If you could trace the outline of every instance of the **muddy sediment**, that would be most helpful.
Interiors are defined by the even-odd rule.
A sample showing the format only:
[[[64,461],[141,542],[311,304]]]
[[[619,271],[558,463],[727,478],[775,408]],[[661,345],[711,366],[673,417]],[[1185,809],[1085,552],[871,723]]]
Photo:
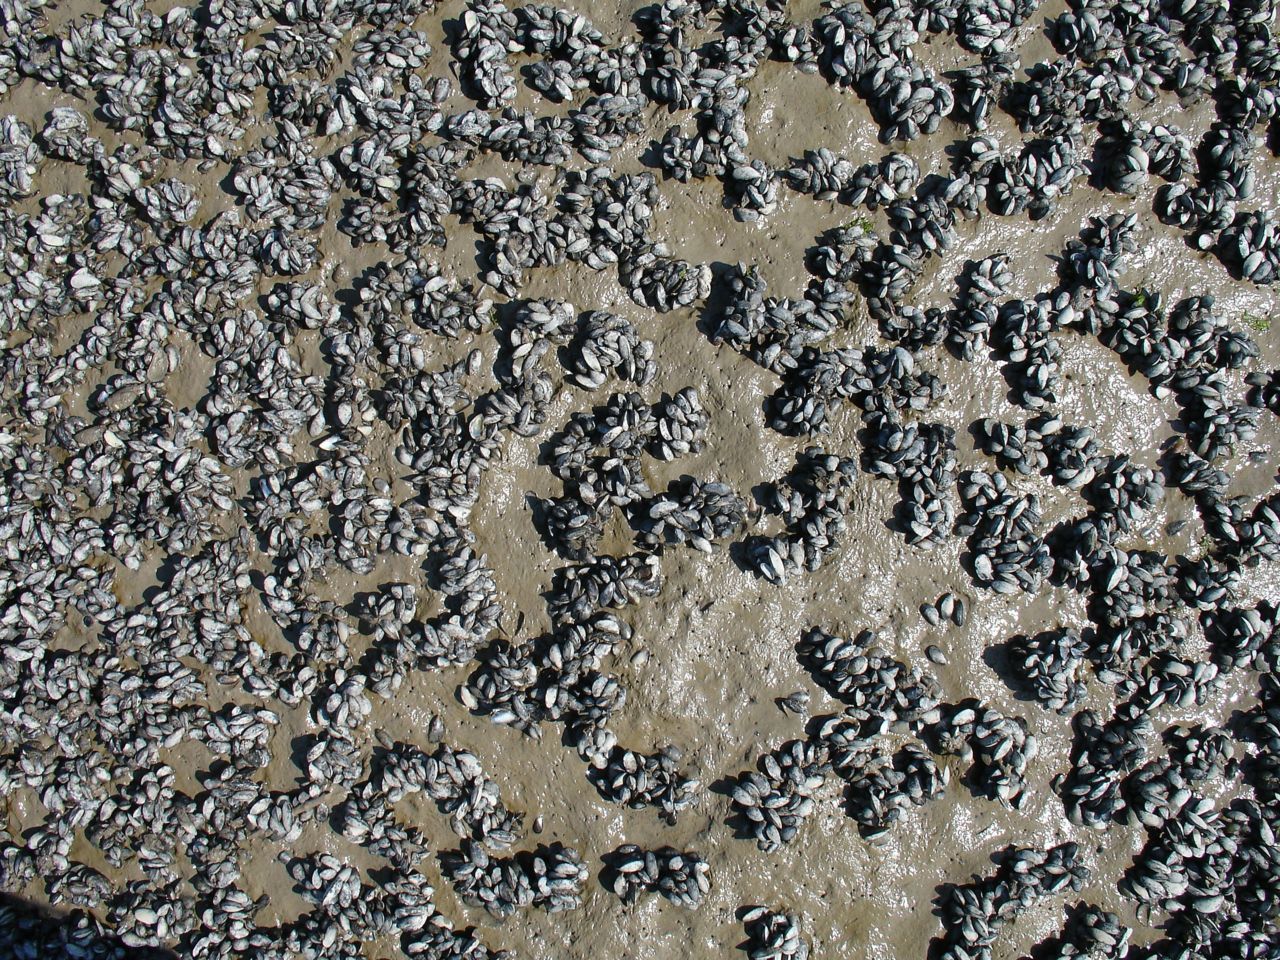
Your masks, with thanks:
[[[446,248],[423,247],[424,259],[497,303],[499,321],[479,332],[421,339],[429,372],[481,352],[468,400],[495,386],[518,302],[542,298],[621,315],[652,345],[657,375],[641,388],[614,380],[593,393],[572,384],[550,351],[551,394],[536,436],[508,434],[484,469],[465,525],[494,582],[502,612],[490,640],[529,641],[554,628],[547,600],[566,561],[548,546],[539,511],[566,488],[547,468],[548,444],[573,416],[633,388],[649,403],[692,386],[709,418],[701,448],[673,461],[642,458],[643,477],[656,495],[684,476],[727,483],[749,507],[744,527],[709,555],[675,546],[661,551],[661,592],[618,612],[634,631],[600,667],[626,687],[626,703],[607,719],[620,744],[645,754],[673,744],[700,791],[671,825],[652,807],[632,809],[602,798],[561,723],[544,722],[536,739],[464,706],[462,691],[477,662],[408,671],[391,696],[369,695],[372,711],[351,735],[366,766],[379,750],[373,732],[429,750],[428,729],[439,716],[447,745],[474,753],[525,826],[517,850],[557,840],[579,852],[591,873],[577,909],[555,914],[528,907],[501,921],[456,894],[439,857],[460,844],[446,816],[421,792],[394,803],[395,818],[422,831],[429,851],[417,867],[433,885],[435,908],[456,928],[520,957],[653,959],[732,956],[744,937],[738,909],[755,903],[795,913],[816,957],[925,957],[944,932],[934,907],[941,888],[993,873],[993,855],[1011,845],[1044,849],[1072,840],[1091,873],[1082,889],[1036,902],[1000,931],[994,960],[1013,960],[1062,928],[1065,905],[1083,900],[1118,914],[1138,945],[1161,939],[1162,914],[1141,915],[1116,887],[1148,839],[1137,822],[1092,829],[1069,821],[1055,780],[1073,767],[1071,721],[1022,695],[999,651],[1009,637],[1057,628],[1093,629],[1084,595],[1046,583],[1038,593],[998,594],[975,584],[966,538],[950,535],[930,551],[908,545],[893,523],[898,484],[860,469],[852,482],[844,537],[820,569],[771,584],[743,556],[746,537],[778,533],[780,521],[759,510],[763,486],[783,478],[809,445],[857,460],[866,448],[856,404],[833,405],[827,429],[811,437],[786,436],[771,428],[769,403],[783,379],[708,333],[715,314],[707,299],[662,313],[636,303],[615,272],[573,262],[529,269],[514,299],[480,282],[488,262],[481,233],[446,215]],[[976,698],[1003,715],[1023,718],[1038,744],[1017,805],[984,798],[963,783],[967,762],[939,755],[952,780],[943,798],[907,809],[878,844],[867,843],[846,813],[841,780],[830,778],[794,840],[767,854],[729,826],[731,784],[766,752],[807,734],[806,722],[844,709],[797,660],[796,643],[814,625],[845,637],[870,628],[887,654],[936,677],[944,704]],[[1129,197],[1079,181],[1044,219],[990,214],[956,222],[952,248],[927,263],[907,302],[950,309],[964,262],[1007,252],[1014,280],[1008,298],[1031,298],[1058,285],[1058,257],[1094,216],[1135,214],[1139,247],[1127,256],[1123,284],[1177,298],[1212,293],[1218,315],[1253,336],[1259,355],[1246,369],[1270,372],[1280,363],[1280,334],[1256,321],[1277,314],[1274,288],[1234,278],[1216,254],[1194,250],[1152,212],[1157,177]],[[693,131],[693,117],[654,106],[609,164],[614,174],[656,173],[660,197],[649,235],[673,257],[712,269],[712,299],[737,263],[757,266],[771,296],[801,298],[810,276],[807,259],[823,233],[861,217],[887,238],[886,215],[779,189],[778,208],[754,224],[736,221],[719,180],[663,181],[649,153],[672,123]],[[823,146],[859,165],[898,149],[916,158],[924,177],[949,173],[948,148],[974,131],[945,118],[936,134],[886,146],[865,99],[785,63],[764,61],[746,84],[749,155],[780,171],[805,150]],[[1061,380],[1052,409],[1067,423],[1093,428],[1101,450],[1158,470],[1187,442],[1177,398],[1157,398],[1149,381],[1091,335],[1059,329]],[[338,789],[290,843],[253,835],[242,844],[238,885],[250,899],[266,897],[253,922],[279,936],[312,907],[277,857],[331,854],[377,889],[387,862],[333,828]],[[947,387],[925,417],[955,430],[957,470],[997,470],[970,431],[984,417],[1022,423],[1031,415],[1012,400],[1008,361],[984,349],[968,362],[938,344],[919,351],[919,363]],[[193,655],[184,656],[206,685],[210,712],[232,703],[276,712],[268,761],[248,773],[265,791],[294,792],[307,782],[302,756],[326,726],[310,702],[288,705],[255,696]],[[600,881],[604,856],[625,843],[696,851],[710,863],[711,888],[696,911],[648,895],[626,905]],[[236,504],[212,518],[208,540],[251,531],[249,586],[233,619],[265,655],[297,652],[266,604],[264,580],[279,566],[248,509],[263,463],[225,468]],[[333,563],[304,589],[360,622],[368,598],[397,583],[417,588],[419,623],[438,616],[446,604],[428,562],[384,550],[364,573]],[[336,198],[316,241],[321,258],[304,276],[260,276],[257,295],[286,279],[321,282],[349,319],[362,276],[398,255],[339,230]],[[52,730],[35,740],[1,733],[0,841],[15,851],[57,815],[19,771],[23,753],[57,754]],[[1193,499],[1166,482],[1163,498],[1122,543],[1175,561],[1217,551]],[[1224,674],[1199,704],[1152,711],[1156,738],[1173,723],[1233,726],[1258,700],[1258,664]],[[205,415],[219,364],[185,329],[168,338],[177,365],[157,382],[171,410]],[[1256,436],[1213,464],[1229,476],[1229,492],[1256,502],[1276,493],[1277,417],[1264,409]],[[132,570],[120,551],[96,550],[91,564],[111,571],[121,614],[144,612],[166,586],[167,549],[151,541]],[[402,433],[378,422],[359,445],[368,478],[383,478],[397,503],[415,499],[424,486],[397,457]],[[227,184],[225,165],[206,172],[166,158],[154,176],[184,179],[201,200],[196,222],[243,207]],[[92,105],[28,77],[0,96],[0,109],[39,130],[53,107]],[[217,758],[193,735],[159,751],[179,792],[198,801]],[[1146,123],[1175,123],[1196,144],[1216,120],[1211,101],[1188,106],[1166,92],[1129,112]],[[35,217],[50,194],[88,193],[93,186],[78,166],[49,160],[15,211]],[[1008,476],[1018,492],[1039,497],[1045,531],[1086,511],[1081,496],[1038,476]],[[300,330],[282,339],[301,377],[334,378],[331,331]],[[115,891],[148,881],[135,859],[113,868],[77,822],[68,857],[103,873]],[[1280,570],[1269,560],[1243,566],[1231,606],[1280,605]],[[885,345],[864,297],[857,296],[821,349]],[[448,72],[447,32],[467,8],[449,0],[412,21],[436,49],[425,73]],[[1023,65],[1056,56],[1044,26],[1068,6],[1044,3],[1015,32]],[[93,396],[119,369],[108,360],[59,398],[59,416],[97,417]],[[106,628],[75,615],[42,642],[48,651],[100,651]],[[638,3],[593,7],[565,0],[612,40],[631,34]],[[27,442],[51,443],[16,403],[21,375],[6,370],[4,427]],[[919,45],[918,58],[940,73],[978,60],[941,34]],[[1280,197],[1280,163],[1263,146],[1254,151],[1255,207]],[[952,590],[969,604],[965,626],[929,626],[918,609]],[[456,173],[461,181],[496,175],[512,190],[521,165],[484,153]],[[615,510],[596,548],[600,556],[632,553],[634,531]],[[25,30],[48,32],[98,8],[76,2],[45,8]],[[1112,686],[1088,670],[1083,707],[1109,717],[1120,701]],[[59,316],[48,336],[54,356],[72,349],[91,320]],[[1032,137],[997,110],[987,131],[1007,154]],[[319,434],[296,432],[294,462],[307,468],[330,459]],[[1196,789],[1219,804],[1255,791],[1237,777],[1220,777]],[[146,142],[136,130],[117,131],[95,114],[88,130],[110,148]],[[545,117],[565,112],[521,81],[515,106]],[[48,876],[33,876],[2,891],[49,906]],[[1188,614],[1187,657],[1210,659],[1197,617]],[[171,865],[183,893],[199,903],[186,850]],[[780,711],[776,700],[800,689],[811,695],[807,716]],[[362,947],[369,958],[400,955],[396,937],[374,937]],[[564,170],[530,164],[548,195],[564,180]],[[36,332],[9,326],[3,352],[11,357]],[[354,665],[376,644],[359,629],[348,640]],[[797,22],[823,15],[817,4],[793,3],[786,15]],[[336,74],[349,66],[355,29],[337,45]],[[440,108],[451,114],[476,103],[458,91]],[[338,522],[323,512],[308,518],[318,536]],[[251,127],[238,151],[269,135],[266,123]],[[917,738],[896,732],[882,742],[889,751]],[[1231,370],[1233,397],[1244,397],[1243,370]],[[25,666],[4,677],[19,698]],[[322,140],[327,155],[352,138],[346,134]],[[945,665],[926,660],[930,643],[944,651]],[[563,166],[580,171],[594,166],[576,154]],[[1242,761],[1260,749],[1238,736]],[[1086,156],[1097,132],[1085,127],[1081,147]],[[194,446],[218,458],[204,436]],[[106,921],[111,902],[91,910]]]

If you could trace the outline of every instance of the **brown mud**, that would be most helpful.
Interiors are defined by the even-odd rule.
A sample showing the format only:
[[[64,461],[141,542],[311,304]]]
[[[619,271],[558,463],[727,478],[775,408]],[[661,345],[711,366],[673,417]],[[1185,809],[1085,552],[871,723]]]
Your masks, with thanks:
[[[704,787],[700,801],[669,827],[651,809],[630,810],[602,801],[554,725],[537,741],[468,713],[455,696],[466,670],[411,674],[393,700],[375,700],[371,727],[423,745],[431,716],[444,718],[448,743],[475,751],[511,808],[546,821],[541,841],[559,840],[580,850],[593,872],[581,910],[554,915],[528,909],[502,924],[457,900],[432,857],[423,863],[442,911],[459,926],[475,925],[486,944],[536,958],[659,960],[734,956],[743,933],[736,909],[758,903],[797,912],[817,957],[922,957],[941,928],[931,909],[939,887],[991,871],[991,854],[1011,843],[1040,846],[1076,839],[1094,873],[1082,897],[1132,919],[1114,884],[1144,840],[1134,826],[1095,831],[1070,825],[1049,782],[1067,769],[1071,739],[1068,720],[1015,697],[983,655],[1012,634],[1086,623],[1079,596],[1046,588],[1038,597],[1004,597],[975,589],[960,565],[961,541],[953,538],[931,552],[910,548],[886,525],[898,496],[893,483],[859,474],[846,542],[822,570],[775,587],[742,570],[730,553],[666,552],[661,596],[622,613],[636,631],[610,664],[629,690],[625,706],[611,724],[622,744],[645,750],[675,743]],[[798,666],[793,648],[802,630],[816,624],[835,632],[875,629],[888,652],[936,674],[949,701],[973,696],[1027,720],[1041,747],[1028,772],[1030,793],[1020,810],[971,796],[955,765],[946,798],[906,812],[881,846],[861,840],[833,785],[794,842],[768,855],[728,829],[722,779],[752,768],[758,754],[802,734],[804,719],[781,713],[774,700],[800,688],[811,692],[813,716],[840,709]],[[659,374],[644,396],[696,386],[712,421],[704,450],[671,464],[645,461],[655,491],[681,475],[722,479],[742,494],[785,473],[805,443],[767,429],[762,401],[778,387],[778,378],[704,335],[694,309],[656,315],[633,304],[612,273],[571,266],[530,273],[521,296],[565,298],[578,308],[615,310],[655,343]],[[1083,182],[1043,221],[984,215],[958,225],[959,242],[912,292],[915,303],[948,305],[957,270],[966,259],[1008,251],[1016,278],[1012,296],[1029,296],[1054,284],[1054,257],[1092,215],[1137,212],[1145,246],[1131,260],[1126,282],[1177,296],[1212,291],[1226,317],[1276,312],[1275,293],[1232,280],[1217,260],[1193,251],[1150,213],[1154,180],[1135,198],[1097,192]],[[759,224],[738,224],[723,205],[719,183],[663,183],[654,233],[677,256],[698,263],[756,263],[774,295],[799,296],[805,280],[804,255],[819,234],[862,213],[781,190],[779,210]],[[544,594],[559,563],[534,529],[530,498],[556,495],[560,485],[536,459],[543,437],[511,440],[485,476],[471,523],[503,595],[508,633],[530,637],[547,626]],[[764,63],[749,88],[750,153],[774,166],[820,145],[859,164],[886,154],[864,102],[782,64]],[[1095,429],[1103,448],[1151,465],[1175,438],[1173,403],[1157,401],[1108,349],[1083,336],[1063,332],[1062,418]],[[711,862],[712,892],[692,913],[652,896],[626,907],[597,881],[601,856],[624,842],[697,850]],[[991,464],[974,449],[968,425],[985,416],[1019,419],[998,364],[984,357],[963,364],[936,347],[924,362],[950,389],[931,415],[956,429],[961,467]],[[1172,490],[1134,543],[1195,557],[1203,531],[1189,501]],[[245,860],[244,890],[271,897],[259,923],[287,921],[305,908],[279,863],[264,850]],[[1259,494],[1272,486],[1280,433],[1275,418],[1265,414],[1255,448],[1268,462],[1252,463],[1242,449],[1226,464],[1235,492]],[[1014,958],[1062,926],[1063,897],[1037,904],[1007,929],[996,945],[996,960]],[[357,247],[330,225],[322,236],[325,275],[343,285],[383,256],[374,244]],[[169,397],[180,407],[199,403],[213,371],[191,342],[176,343],[183,367],[169,378]],[[333,576],[327,588],[340,603],[382,582],[426,582],[416,564],[393,556],[367,577]],[[289,741],[310,729],[305,709],[283,713],[266,782],[281,790],[296,782]],[[27,81],[0,99],[0,109],[38,127],[47,109],[74,99]],[[445,817],[420,796],[397,805],[398,818],[422,828],[436,853],[457,845]],[[327,851],[370,871],[375,859],[323,825],[312,824],[294,845],[296,852]],[[965,628],[930,628],[917,609],[948,589],[965,596],[971,612]],[[1212,703],[1176,718],[1221,722],[1251,696],[1255,681],[1243,676],[1224,686]],[[1194,141],[1212,120],[1212,109],[1160,101],[1140,111],[1142,118],[1175,121]],[[441,264],[459,279],[477,279],[474,233],[456,224]],[[905,146],[926,174],[947,161],[941,150],[963,133],[945,121],[939,134]],[[624,32],[638,3],[594,4],[571,0],[609,36]],[[1048,527],[1083,508],[1039,478],[1010,481],[1041,496]],[[857,455],[859,418],[847,407],[817,443],[843,455]],[[14,832],[40,823],[39,799],[19,789],[0,804]],[[199,789],[190,774],[208,760],[201,748],[189,744],[166,753],[184,791]],[[496,341],[486,334],[434,347],[436,368],[479,348],[491,364]],[[451,0],[418,24],[430,34],[436,71],[448,56],[439,25],[463,7]],[[574,410],[603,399],[564,383],[548,421],[553,430]],[[1246,598],[1280,600],[1280,575],[1264,565],[1245,578]],[[1063,5],[1049,2],[1027,24],[1024,64],[1047,50],[1040,26]],[[875,342],[875,327],[856,304],[850,325],[832,340],[840,346]],[[135,602],[154,581],[155,565],[118,577],[121,602]],[[42,193],[85,190],[70,166],[50,163]],[[1258,196],[1280,197],[1280,164],[1258,157]],[[212,177],[206,177],[199,219],[234,206]],[[72,854],[123,882],[138,876],[131,868],[113,872],[83,838]],[[1256,333],[1266,369],[1280,363],[1280,332]],[[926,57],[938,69],[968,61],[935,38]],[[619,154],[614,171],[641,172],[643,142]],[[296,357],[308,372],[324,372],[318,349],[299,340]],[[245,697],[207,677],[212,704]],[[1000,115],[994,133],[1007,151],[1019,133]],[[1106,709],[1110,692],[1093,680],[1086,705]],[[945,650],[949,666],[929,665],[922,651],[931,642]],[[272,645],[270,618],[254,613],[255,638]],[[656,139],[677,119],[655,110],[650,134]],[[503,165],[482,159],[468,175],[501,175]],[[403,471],[388,448],[378,463],[394,478]],[[1178,537],[1164,532],[1168,522],[1190,518]],[[396,956],[388,942],[368,956]],[[526,106],[542,99],[521,85]],[[94,136],[121,138],[95,123]],[[40,900],[43,890],[12,891]]]

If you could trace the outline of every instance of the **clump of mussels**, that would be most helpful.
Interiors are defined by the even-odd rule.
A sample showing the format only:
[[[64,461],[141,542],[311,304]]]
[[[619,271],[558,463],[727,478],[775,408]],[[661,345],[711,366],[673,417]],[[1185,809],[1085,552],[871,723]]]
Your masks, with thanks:
[[[1070,825],[1139,824],[1147,839],[1108,892],[1095,884],[1035,957],[1273,958],[1280,907],[1280,611],[1243,583],[1280,554],[1280,493],[1236,494],[1226,467],[1280,410],[1280,376],[1206,289],[1176,300],[1125,280],[1147,229],[1135,214],[1089,215],[1060,253],[1054,284],[1023,296],[1005,250],[958,264],[954,252],[963,220],[1054,216],[1075,191],[1149,198],[1151,214],[1237,282],[1280,281],[1280,227],[1259,173],[1280,148],[1280,56],[1273,0],[1070,0],[1059,16],[1037,18],[1037,0],[852,0],[796,20],[783,0],[665,1],[638,9],[630,31],[609,37],[573,8],[473,0],[442,16],[431,0],[211,0],[158,13],[136,0],[76,14],[36,0],[0,4],[0,527],[0,888],[72,910],[59,918],[0,902],[0,952],[17,957],[139,956],[149,946],[192,957],[357,958],[376,940],[420,958],[490,958],[484,934],[438,908],[432,877],[493,917],[574,910],[604,892],[697,908],[716,887],[715,862],[682,843],[582,851],[537,811],[508,808],[501,758],[451,745],[443,722],[387,730],[382,710],[416,673],[445,673],[472,714],[564,743],[601,799],[676,820],[694,806],[764,852],[799,843],[821,805],[842,806],[863,842],[884,845],[902,817],[959,789],[1012,809],[1051,793]],[[661,594],[673,553],[723,551],[781,592],[848,549],[862,475],[893,481],[899,502],[886,522],[915,551],[959,545],[964,583],[921,609],[931,630],[958,628],[993,595],[1078,595],[1090,622],[1010,637],[1007,681],[1044,721],[1070,724],[1070,769],[1034,780],[1035,726],[897,656],[871,628],[849,639],[818,621],[796,639],[797,661],[837,712],[812,716],[810,690],[783,697],[797,736],[759,749],[753,770],[723,769],[724,795],[706,791],[677,744],[621,743],[619,653],[641,646],[626,611]],[[801,438],[793,466],[741,491],[710,472],[651,487],[655,464],[704,455],[721,408],[690,385],[655,390],[665,354],[648,321],[672,310],[723,351],[737,351],[775,377],[774,395],[746,398],[782,436]],[[752,230],[792,195],[851,208],[850,223],[817,236],[804,290],[768,292],[760,269],[681,260],[653,227],[667,182],[713,181],[733,219]],[[534,438],[559,491],[537,508],[539,532],[557,559],[541,636],[522,633],[472,528],[488,473],[518,438]],[[1002,929],[1033,904],[1089,884],[1091,851],[1067,842],[995,851],[993,871],[940,892],[937,957],[988,958]],[[817,142],[782,169],[753,156],[746,108],[766,60],[819,75],[875,118],[884,155],[848,158]],[[1060,413],[1066,345],[1093,337],[1176,411],[1177,442],[1157,462]],[[994,356],[1025,419],[977,419],[968,436],[947,425],[943,354],[962,362]],[[570,263],[615,277],[636,307],[629,316],[524,290],[537,271]],[[751,958],[809,957],[808,924],[781,902],[738,912]],[[243,872],[261,848],[276,854],[305,910],[271,925]],[[1161,553],[1148,528],[1171,491],[1193,500],[1205,538],[1191,556]],[[1217,115],[1201,138],[1139,114],[1160,97],[1211,101]],[[385,557],[399,557],[419,573],[338,604],[322,588],[337,571],[375,578]],[[461,223],[479,238],[475,276],[452,276],[438,255]],[[1246,692],[1225,728],[1195,713],[1229,681]],[[427,836],[404,803],[419,792],[447,818],[455,836]],[[377,250],[379,262],[345,282],[332,268],[346,246]],[[846,404],[865,427],[851,448],[823,437]],[[316,839],[330,830],[365,850],[377,869],[363,870]],[[944,270],[955,294],[944,305],[914,302],[920,281]],[[1052,525],[1034,485],[1042,477],[1077,506]],[[959,47],[964,65],[939,73],[919,54],[932,41]],[[946,137],[946,163],[923,169],[908,142]],[[854,310],[868,310],[880,337],[855,347],[845,335]],[[614,173],[618,151],[639,143],[653,172]],[[297,785],[269,787],[266,766],[292,755]],[[1024,64],[1021,43],[1043,30],[1054,53]],[[1150,926],[1133,946],[1115,903]],[[207,391],[192,393],[191,354],[207,368]],[[282,719],[298,711],[307,731],[291,744]],[[1006,117],[1024,136],[1010,147],[993,130]],[[119,589],[125,576],[152,578],[137,597]],[[656,107],[678,122],[663,133],[649,127]],[[282,640],[261,641],[258,609]]]

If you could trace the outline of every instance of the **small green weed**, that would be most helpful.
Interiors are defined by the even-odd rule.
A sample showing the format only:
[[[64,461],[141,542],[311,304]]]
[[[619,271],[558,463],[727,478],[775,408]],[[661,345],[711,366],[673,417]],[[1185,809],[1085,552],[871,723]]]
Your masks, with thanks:
[[[1272,318],[1269,316],[1263,316],[1247,312],[1241,316],[1241,322],[1249,329],[1256,333],[1265,333],[1270,331],[1272,324]]]

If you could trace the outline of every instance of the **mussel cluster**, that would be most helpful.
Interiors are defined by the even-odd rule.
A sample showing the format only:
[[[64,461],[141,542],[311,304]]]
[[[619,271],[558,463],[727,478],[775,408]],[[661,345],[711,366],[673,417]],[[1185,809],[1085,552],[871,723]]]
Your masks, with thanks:
[[[1046,18],[1035,0],[830,0],[809,19],[779,0],[660,0],[608,36],[585,7],[436,0],[202,0],[191,6],[113,0],[84,12],[37,0],[4,0],[0,19],[0,890],[70,910],[59,917],[0,899],[0,954],[20,958],[179,956],[356,960],[391,942],[407,957],[486,960],[495,919],[574,911],[594,896],[737,905],[712,877],[728,857],[793,849],[829,807],[877,857],[906,819],[960,787],[996,811],[1052,799],[1063,836],[1131,827],[1142,847],[1118,876],[1092,873],[1087,844],[1003,848],[992,873],[939,892],[937,957],[988,960],[1003,926],[1047,898],[1106,887],[1162,933],[1137,938],[1110,903],[1077,902],[1035,957],[1264,960],[1280,940],[1280,594],[1280,488],[1239,485],[1240,463],[1266,464],[1280,393],[1268,316],[1236,316],[1214,293],[1154,290],[1133,269],[1154,231],[1173,238],[1224,288],[1255,292],[1280,281],[1280,222],[1270,206],[1280,137],[1280,49],[1274,0],[1073,0]],[[897,492],[886,522],[893,549],[931,557],[965,582],[920,608],[929,631],[969,631],[981,612],[1046,596],[1085,615],[1005,636],[985,651],[1027,717],[982,697],[936,639],[919,658],[893,645],[888,623],[846,632],[818,598],[792,637],[810,687],[780,698],[797,735],[711,769],[676,743],[627,743],[625,655],[648,655],[633,611],[665,595],[673,566],[730,559],[745,586],[770,598],[840,564],[882,482]],[[699,810],[698,845],[630,842],[580,852],[569,827],[511,800],[504,756],[467,750],[438,715],[410,723],[391,706],[424,678],[440,676],[471,716],[561,744],[597,798],[671,828]],[[814,238],[801,289],[770,291],[760,263],[720,263],[659,228],[672,192],[706,180],[731,229],[757,233],[791,203],[849,214]],[[876,125],[883,156],[808,141],[783,165],[753,153],[752,91],[807,76]],[[1130,449],[1069,409],[1069,346],[1111,353],[1170,420],[1164,450]],[[523,455],[545,471],[543,491],[512,490],[546,549],[545,611],[521,611],[499,585],[504,563],[485,532],[503,464]],[[1007,250],[957,253],[993,217],[1069,226],[1044,289],[1026,286]],[[731,403],[751,413],[788,459],[753,487],[725,477],[720,427]],[[739,910],[749,957],[806,960],[814,936],[797,904]],[[945,371],[989,359],[1008,385],[1006,412],[975,416]],[[764,378],[699,389],[677,344],[681,335]],[[1067,770],[1046,770],[1037,730],[1069,732]],[[557,280],[592,275],[621,293],[609,304]],[[281,914],[273,885],[288,880],[303,909]],[[1024,63],[1019,51],[1039,33],[1053,53]],[[1204,102],[1176,124],[1156,108]],[[1175,497],[1193,512],[1160,530]]]

